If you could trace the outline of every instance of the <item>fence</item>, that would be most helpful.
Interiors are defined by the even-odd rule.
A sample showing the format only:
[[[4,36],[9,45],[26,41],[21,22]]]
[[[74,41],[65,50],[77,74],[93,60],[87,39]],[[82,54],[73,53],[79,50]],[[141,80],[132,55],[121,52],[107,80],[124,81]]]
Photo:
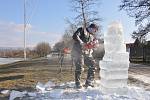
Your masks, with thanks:
[[[139,46],[131,46],[130,49],[130,61],[133,62],[137,61],[138,62],[150,62],[150,46],[148,45],[143,45]]]

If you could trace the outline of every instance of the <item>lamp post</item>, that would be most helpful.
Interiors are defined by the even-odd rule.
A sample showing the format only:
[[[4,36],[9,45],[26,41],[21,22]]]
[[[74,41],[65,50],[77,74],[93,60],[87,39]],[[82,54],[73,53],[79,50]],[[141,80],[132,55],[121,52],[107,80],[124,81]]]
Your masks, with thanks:
[[[26,0],[24,0],[24,60],[26,60]]]

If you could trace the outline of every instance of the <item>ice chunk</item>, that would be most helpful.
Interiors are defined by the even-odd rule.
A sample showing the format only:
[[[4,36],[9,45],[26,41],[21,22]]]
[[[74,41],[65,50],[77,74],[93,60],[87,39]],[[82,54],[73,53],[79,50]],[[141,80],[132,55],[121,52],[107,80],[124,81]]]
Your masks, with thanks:
[[[112,71],[117,70],[115,71],[124,70],[128,70],[129,66],[129,61],[125,62],[120,62],[122,63],[115,61],[103,61],[105,60],[99,62],[100,64],[100,68],[105,70],[108,71]]]
[[[107,42],[104,41],[104,45],[106,46],[104,46],[106,53],[107,51],[111,52],[115,52],[116,51],[121,52],[125,52],[126,50],[125,44],[123,45],[118,45],[118,42],[114,40],[115,41],[109,42],[111,43]]]
[[[120,87],[118,88],[123,87],[127,86],[127,79],[117,79],[107,80],[103,78],[101,78],[101,85],[102,85],[109,88],[117,88]]]
[[[62,89],[53,89],[55,90],[51,90],[50,95],[52,97],[56,98],[60,98],[62,95],[64,90]]]
[[[59,89],[61,88],[53,89],[50,91],[49,91],[42,93],[36,92],[38,91],[32,92],[26,92],[12,91],[11,95],[9,100],[16,100],[18,96],[19,97],[21,97],[18,99],[25,100],[94,100],[92,99],[97,100],[150,100],[150,91],[146,91],[143,89],[131,86],[127,87],[115,87],[111,88],[106,86],[107,84],[106,85],[102,85],[100,84],[100,86],[92,88],[88,88],[86,89],[82,88],[81,90],[77,90],[73,88],[67,88],[63,89],[65,88]],[[66,82],[68,83],[64,83],[63,86],[67,84],[67,85],[72,86],[70,85],[74,83],[72,82]],[[99,80],[95,80],[97,85],[98,83],[99,85]],[[110,83],[110,81],[106,82],[109,83]],[[103,93],[101,91],[102,89]],[[108,94],[109,93],[111,94]],[[22,97],[24,98],[21,98]]]
[[[36,89],[40,92],[45,92],[45,88],[44,84],[43,84],[40,82],[38,82],[36,86]]]
[[[28,92],[28,95],[31,97],[36,97],[37,95],[37,93],[33,92]]]
[[[120,62],[120,63],[129,61],[129,53],[127,52],[122,53],[124,52],[116,52],[118,51],[112,53],[110,52],[105,52],[105,54],[103,58],[104,61],[113,61]]]
[[[49,91],[50,90],[54,87],[55,87],[55,84],[53,82],[49,81],[45,84],[38,82],[36,86],[36,89],[41,92]]]
[[[125,45],[123,37],[123,33],[121,32],[123,32],[122,25],[121,24],[117,22],[113,22],[113,23],[109,25],[109,28],[107,33],[105,34],[104,35],[104,46],[106,53],[107,51],[110,52],[117,52],[115,51],[121,52],[125,52],[126,49],[124,48],[126,48]]]
[[[1,94],[9,94],[10,92],[10,90],[5,90],[1,91]]]
[[[127,79],[128,77],[128,70],[120,70],[110,71],[101,69],[100,72],[100,74],[101,78],[105,78],[106,80],[111,79],[109,80],[116,79]]]
[[[53,81],[48,81],[44,86],[46,90],[51,90],[54,86],[55,88],[55,83],[51,82]]]
[[[71,88],[75,87],[75,82],[68,82],[66,83],[69,87],[73,87]]]
[[[104,42],[105,54],[102,61],[100,61],[100,73],[101,81],[100,85],[102,92],[110,94],[108,93],[127,93],[127,88],[126,90],[127,84],[128,73],[129,63],[129,54],[130,53],[126,52],[126,46],[124,42],[123,35],[122,25],[121,24],[117,22],[113,22],[113,23],[109,25],[108,31],[105,35],[104,33]]]
[[[109,95],[107,94],[115,95],[113,94],[123,95],[127,95],[128,91],[128,88],[126,87],[116,87],[112,88],[105,86],[104,87],[101,83],[100,88],[103,93]],[[121,98],[120,97],[120,99],[121,99]],[[112,100],[113,100],[113,99],[112,98]],[[114,98],[114,100],[115,100],[115,99]],[[118,98],[118,100],[119,100],[119,99]],[[128,99],[127,98],[127,100],[128,100]]]
[[[26,91],[22,92],[17,91],[13,90],[12,90],[10,94],[10,96],[9,100],[13,100],[18,97],[22,97],[26,95],[28,93]]]

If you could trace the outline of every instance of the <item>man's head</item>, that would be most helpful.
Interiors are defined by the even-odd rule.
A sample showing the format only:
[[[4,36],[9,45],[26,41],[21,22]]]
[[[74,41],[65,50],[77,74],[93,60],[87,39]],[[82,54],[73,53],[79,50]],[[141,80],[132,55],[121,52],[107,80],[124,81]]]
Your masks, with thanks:
[[[92,24],[89,25],[88,29],[89,33],[94,34],[98,31],[98,26],[97,25],[92,23]]]

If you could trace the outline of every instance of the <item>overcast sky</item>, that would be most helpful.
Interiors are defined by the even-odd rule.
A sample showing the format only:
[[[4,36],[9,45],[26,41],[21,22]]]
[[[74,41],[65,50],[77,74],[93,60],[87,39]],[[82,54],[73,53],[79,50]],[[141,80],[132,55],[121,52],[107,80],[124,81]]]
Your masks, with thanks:
[[[32,47],[36,45],[38,43],[43,41],[46,42],[50,43],[52,45],[60,40],[62,35],[67,26],[66,21],[65,23],[65,18],[73,18],[75,14],[71,9],[71,7],[70,0],[26,0],[27,14],[27,24],[28,22],[27,29],[27,45],[28,47]],[[23,10],[23,1],[25,0],[1,0],[0,7],[0,47],[23,47],[23,21],[24,23],[23,17],[24,19]],[[108,32],[107,31],[107,25],[113,21],[119,21],[122,23],[124,31],[125,37],[125,41],[128,42],[132,41],[131,36],[132,31],[136,29],[135,25],[134,24],[134,19],[129,17],[128,16],[125,11],[119,11],[120,0],[100,0],[100,4],[96,9],[99,13],[100,17],[103,19],[101,23],[102,27],[102,33]]]

